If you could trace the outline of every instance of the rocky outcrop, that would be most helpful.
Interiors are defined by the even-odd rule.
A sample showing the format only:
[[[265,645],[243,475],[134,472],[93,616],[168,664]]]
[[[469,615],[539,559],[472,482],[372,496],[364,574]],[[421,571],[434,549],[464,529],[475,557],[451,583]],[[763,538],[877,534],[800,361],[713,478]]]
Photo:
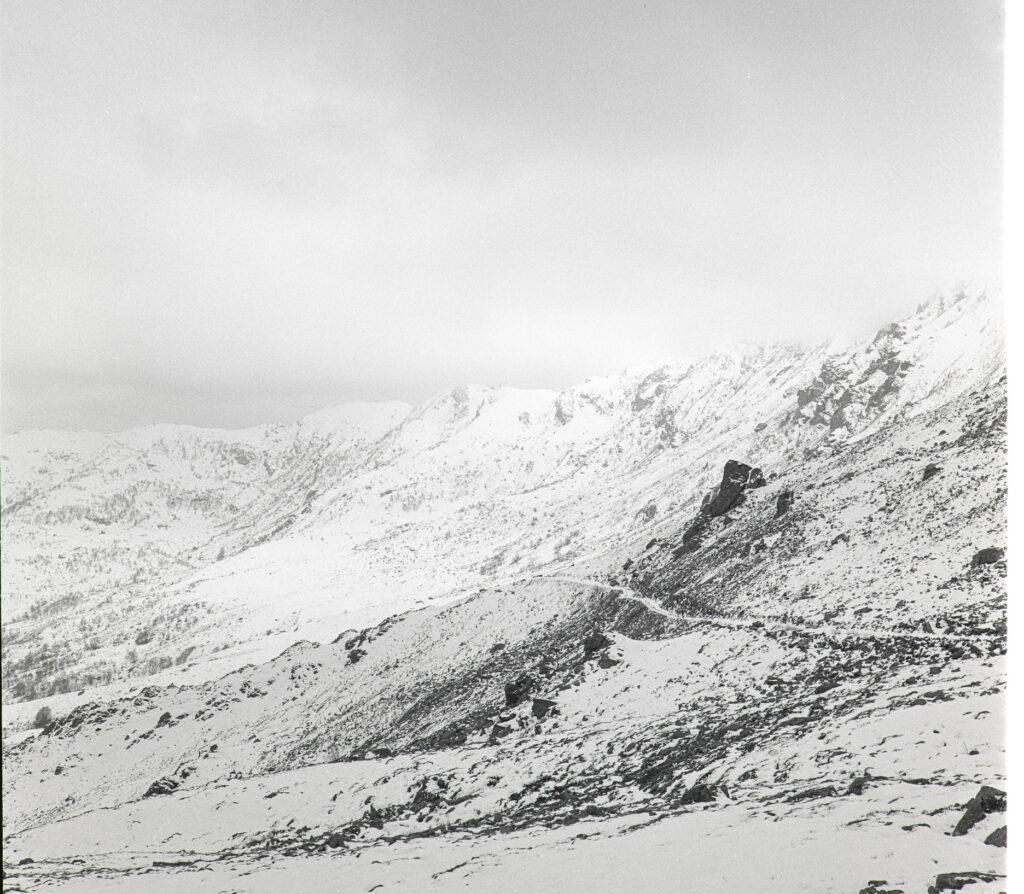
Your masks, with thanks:
[[[780,517],[790,510],[793,504],[795,495],[792,489],[785,489],[778,494],[776,505],[776,518]]]
[[[528,675],[524,674],[514,681],[511,681],[505,684],[504,691],[506,703],[506,707],[513,707],[521,703],[526,699],[536,686],[536,682],[534,678]]]
[[[180,785],[180,781],[172,776],[168,776],[157,780],[152,783],[143,796],[147,798],[152,796],[172,794]]]
[[[682,552],[689,552],[695,550],[704,538],[711,520],[722,516],[744,502],[746,490],[764,487],[767,483],[761,469],[730,459],[724,466],[722,480],[718,486],[705,496],[696,519],[684,533]]]
[[[965,812],[952,832],[952,836],[961,836],[967,834],[973,826],[982,820],[989,814],[995,812],[1002,812],[1006,810],[1006,792],[986,785],[981,787],[976,795],[968,802]]]

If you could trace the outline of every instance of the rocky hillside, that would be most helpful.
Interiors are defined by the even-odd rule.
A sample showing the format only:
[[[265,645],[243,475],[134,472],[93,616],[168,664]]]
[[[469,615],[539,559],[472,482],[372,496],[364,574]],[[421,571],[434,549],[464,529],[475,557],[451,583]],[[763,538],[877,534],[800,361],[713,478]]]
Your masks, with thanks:
[[[644,890],[770,891],[900,892],[1005,890],[1004,655],[1006,646],[1005,377],[998,312],[986,298],[928,304],[862,346],[806,351],[780,346],[709,358],[681,369],[646,369],[560,393],[461,389],[415,410],[402,406],[350,408],[283,426],[235,434],[153,429],[108,437],[23,433],[5,442],[4,583],[15,591],[4,622],[5,685],[13,698],[84,688],[4,707],[5,883],[24,889],[58,882],[74,890],[330,890],[342,876],[348,890],[622,890],[644,880]],[[167,669],[145,662],[191,649]],[[52,713],[29,730],[42,704]]]

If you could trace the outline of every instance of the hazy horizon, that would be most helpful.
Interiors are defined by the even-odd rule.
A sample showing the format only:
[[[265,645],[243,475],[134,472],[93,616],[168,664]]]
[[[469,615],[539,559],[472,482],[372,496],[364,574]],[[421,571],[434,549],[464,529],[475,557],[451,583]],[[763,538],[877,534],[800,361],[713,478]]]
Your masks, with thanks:
[[[288,420],[350,400],[421,400],[465,383],[559,389],[649,361],[690,358],[740,342],[793,341],[807,344],[864,334],[963,281],[972,290],[1001,291],[1003,6],[997,2],[730,2],[502,4],[416,3],[59,3],[10,1],[2,7],[2,406],[2,430],[53,428],[113,431],[159,422],[231,428]]]

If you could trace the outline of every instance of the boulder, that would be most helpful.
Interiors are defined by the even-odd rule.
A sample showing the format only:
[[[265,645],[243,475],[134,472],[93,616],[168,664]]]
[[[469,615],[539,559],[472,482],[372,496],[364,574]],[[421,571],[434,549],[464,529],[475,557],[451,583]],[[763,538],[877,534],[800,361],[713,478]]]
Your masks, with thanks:
[[[941,471],[941,466],[934,463],[930,463],[925,466],[922,480],[926,481]]]
[[[500,740],[515,732],[512,728],[503,724],[495,724],[491,731],[488,741],[489,745],[499,744]]]
[[[542,719],[557,705],[555,701],[547,699],[535,697],[532,703],[532,713],[535,718]]]
[[[961,836],[967,834],[973,826],[982,820],[989,814],[995,812],[1002,812],[1006,810],[1006,792],[984,784],[968,803],[964,813],[952,832],[952,836]]]
[[[989,547],[980,550],[973,555],[971,562],[971,567],[978,567],[984,565],[993,564],[1002,561],[1005,555],[1005,549],[996,547]]]
[[[517,705],[524,701],[537,684],[533,677],[525,674],[520,676],[517,680],[509,682],[505,684],[504,691],[506,702],[506,707],[512,707]]]
[[[1003,825],[995,830],[984,840],[984,844],[1005,848],[1007,847],[1007,826]]]
[[[713,802],[717,800],[719,794],[728,794],[724,786],[706,783],[698,783],[688,789],[682,796],[680,803],[684,805],[695,803],[704,803]]]
[[[589,657],[604,649],[608,648],[611,644],[611,640],[603,633],[599,631],[594,631],[585,638],[583,642],[583,647],[585,655]]]
[[[150,786],[142,797],[150,797],[160,795],[167,795],[173,793],[180,785],[180,781],[174,777],[169,776],[156,780]]]
[[[780,517],[790,510],[793,504],[795,495],[792,489],[784,489],[778,495],[776,503],[776,517]]]

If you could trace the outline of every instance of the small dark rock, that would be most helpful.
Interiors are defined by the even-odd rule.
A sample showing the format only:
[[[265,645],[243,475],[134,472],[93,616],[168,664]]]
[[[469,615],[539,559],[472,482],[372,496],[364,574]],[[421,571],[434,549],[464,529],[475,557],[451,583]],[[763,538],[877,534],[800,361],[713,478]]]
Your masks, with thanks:
[[[170,712],[164,712],[160,717],[156,725],[157,728],[168,726],[172,720],[172,716]]]
[[[934,463],[930,463],[925,467],[922,480],[926,481],[941,471],[941,466]]]
[[[598,661],[598,666],[603,669],[607,669],[615,666],[620,663],[618,660],[614,659],[607,655],[602,655]]]
[[[325,842],[325,843],[328,848],[337,848],[344,847],[346,843],[346,839],[342,833],[337,831],[329,834]]]

